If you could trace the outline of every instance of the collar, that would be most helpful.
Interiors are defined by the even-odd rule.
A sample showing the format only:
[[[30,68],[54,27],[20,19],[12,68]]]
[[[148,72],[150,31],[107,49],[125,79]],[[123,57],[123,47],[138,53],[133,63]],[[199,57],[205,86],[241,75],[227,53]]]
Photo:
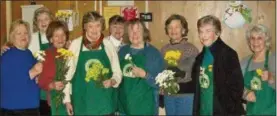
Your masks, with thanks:
[[[123,38],[122,38],[119,40],[114,37],[111,35],[110,34],[109,38],[113,44],[114,46],[119,47],[122,43]]]
[[[171,39],[170,38],[169,42],[171,45],[181,44],[185,44],[187,42],[185,38],[182,38],[179,42],[175,43],[172,43]]]
[[[202,51],[203,50],[205,53],[205,48],[210,50],[213,55],[214,55],[214,53],[218,52],[218,50],[222,49],[221,46],[223,44],[224,44],[220,37],[215,41],[211,44],[211,45],[207,47],[203,47]]]
[[[89,49],[89,50],[94,49],[100,48],[99,47],[103,41],[104,37],[104,36],[102,33],[100,37],[96,42],[93,43],[88,40],[84,35],[83,39],[84,37],[83,41],[83,45],[85,45],[85,47]]]

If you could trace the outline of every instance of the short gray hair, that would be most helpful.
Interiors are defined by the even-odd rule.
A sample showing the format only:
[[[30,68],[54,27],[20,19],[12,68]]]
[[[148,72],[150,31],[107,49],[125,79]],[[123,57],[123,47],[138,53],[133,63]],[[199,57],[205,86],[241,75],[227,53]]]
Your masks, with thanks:
[[[253,33],[264,34],[265,43],[268,50],[269,48],[270,50],[271,44],[271,35],[268,29],[265,25],[259,24],[251,26],[250,26],[246,32],[246,38],[249,46],[250,44],[250,38],[251,38]]]
[[[36,9],[34,13],[33,22],[33,32],[35,32],[39,31],[38,22],[38,16],[41,14],[46,13],[49,17],[51,21],[55,20],[55,18],[49,9],[45,7],[41,7],[37,9]]]

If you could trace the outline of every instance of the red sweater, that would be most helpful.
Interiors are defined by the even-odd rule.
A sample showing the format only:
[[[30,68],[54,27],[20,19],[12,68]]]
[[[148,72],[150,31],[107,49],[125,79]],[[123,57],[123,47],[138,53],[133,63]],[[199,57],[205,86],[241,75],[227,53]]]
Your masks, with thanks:
[[[46,91],[47,91],[48,97],[48,98],[50,97],[49,94],[49,84],[54,80],[56,72],[55,61],[55,57],[57,54],[57,49],[53,47],[48,48],[45,52],[46,56],[45,57],[45,61],[43,63],[43,69],[41,74],[40,75],[38,83],[40,88]]]

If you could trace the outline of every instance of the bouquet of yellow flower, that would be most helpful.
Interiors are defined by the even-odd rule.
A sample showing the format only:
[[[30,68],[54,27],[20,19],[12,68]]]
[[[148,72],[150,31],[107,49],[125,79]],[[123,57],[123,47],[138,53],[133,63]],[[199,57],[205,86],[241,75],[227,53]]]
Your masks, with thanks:
[[[58,13],[57,11],[55,15],[56,17],[57,18],[60,20],[67,22],[70,16],[72,16],[72,12],[64,10],[58,10]]]
[[[109,69],[104,67],[102,63],[101,62],[97,60],[97,61],[92,64],[93,65],[89,67],[86,74],[85,81],[88,82],[91,80],[94,80],[95,81],[97,86],[99,87],[103,87],[103,86],[102,82],[106,79],[108,72],[109,74]]]
[[[69,69],[69,65],[68,67],[67,62],[70,58],[74,57],[74,54],[71,52],[63,48],[61,48],[57,50],[58,55],[57,55],[55,59],[56,69],[56,77],[55,75],[54,81],[61,81],[65,84],[68,84],[66,83],[70,82],[65,80],[65,76],[67,73]],[[62,103],[63,97],[64,99],[64,94],[61,89],[61,91],[54,91],[56,92],[54,96],[55,105],[56,111],[57,109]]]
[[[168,65],[173,66],[177,66],[178,64],[178,60],[179,60],[181,56],[181,52],[178,50],[170,50],[166,52],[165,55],[164,59],[167,61]]]

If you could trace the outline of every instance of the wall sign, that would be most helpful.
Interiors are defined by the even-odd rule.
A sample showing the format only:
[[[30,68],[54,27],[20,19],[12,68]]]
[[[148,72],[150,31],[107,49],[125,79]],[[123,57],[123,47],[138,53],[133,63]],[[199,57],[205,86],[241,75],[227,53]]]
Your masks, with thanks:
[[[140,13],[140,19],[143,21],[148,22],[152,22],[152,17],[153,19],[152,14],[153,13]]]

